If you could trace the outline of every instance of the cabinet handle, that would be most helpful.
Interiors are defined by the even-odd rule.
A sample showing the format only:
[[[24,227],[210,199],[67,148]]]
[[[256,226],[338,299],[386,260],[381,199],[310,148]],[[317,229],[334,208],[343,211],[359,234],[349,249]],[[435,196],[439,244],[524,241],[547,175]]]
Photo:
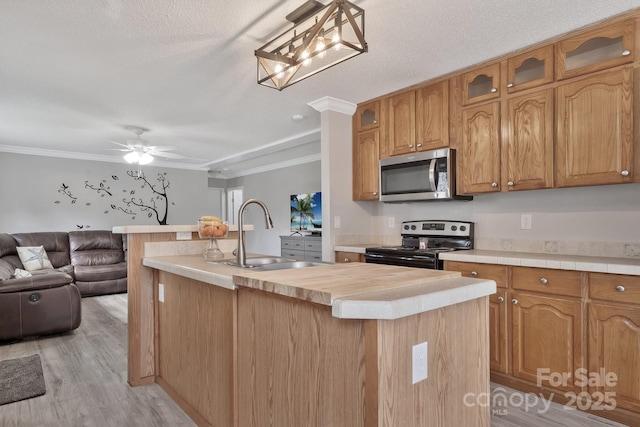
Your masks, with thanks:
[[[413,148],[413,144],[408,144],[409,149],[410,148]]]
[[[508,88],[511,88],[515,85],[511,82],[509,82],[507,85]]]
[[[478,273],[476,271],[472,271],[471,274],[471,276],[475,277],[475,275],[476,277]]]
[[[627,49],[626,49],[622,51],[622,56],[627,56],[631,54],[631,51]]]
[[[623,292],[625,291],[625,287],[621,285],[617,285],[619,286],[616,286],[616,290],[619,292]]]
[[[379,194],[376,192],[371,193],[375,196]]]
[[[417,146],[418,147],[422,147],[422,143],[418,143]]]
[[[490,91],[492,92],[490,93],[495,93],[497,92],[497,88],[493,87],[492,87]]]
[[[627,170],[623,170],[622,172],[621,170],[621,175],[626,177],[627,176],[629,175],[629,171]]]
[[[545,285],[548,283],[548,279],[544,277],[543,276],[540,280],[541,285],[542,284],[546,284]]]
[[[379,121],[375,120],[374,119],[373,124],[378,124],[378,122]]]
[[[510,181],[506,184],[511,187],[515,186],[514,185],[514,182],[512,181]]]
[[[492,182],[491,185],[491,187],[495,188],[499,186],[498,185],[497,182]]]
[[[511,299],[513,300],[511,301],[513,305],[517,305],[518,304],[518,300],[514,298],[515,299]]]
[[[349,258],[344,258],[344,261],[345,263],[350,262]]]
[[[500,303],[504,302],[504,297],[500,296],[497,298],[498,303],[499,302]]]

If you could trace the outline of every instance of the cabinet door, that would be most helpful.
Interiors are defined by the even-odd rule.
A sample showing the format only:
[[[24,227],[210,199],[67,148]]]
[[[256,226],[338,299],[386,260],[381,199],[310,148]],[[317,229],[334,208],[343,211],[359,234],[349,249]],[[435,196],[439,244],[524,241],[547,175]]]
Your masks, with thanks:
[[[421,88],[416,91],[416,147],[417,151],[437,149],[449,146],[449,81],[445,81]]]
[[[616,378],[608,383],[604,382],[603,375],[599,375],[603,380],[594,387],[590,387],[590,392],[615,393],[612,397],[615,401],[617,407],[640,412],[640,307],[636,306],[625,307],[600,304],[589,304],[589,372],[601,374],[602,372],[615,374]]]
[[[554,82],[553,53],[553,45],[549,45],[508,59],[507,64],[507,89],[508,93],[512,93],[550,83]]]
[[[463,92],[463,97],[462,101],[463,105],[469,105],[475,103],[498,98],[500,95],[498,90],[500,79],[500,64],[498,63],[492,65],[480,68],[476,70],[463,74],[462,78]]]
[[[549,188],[553,187],[553,160],[554,118],[553,89],[549,89],[532,94],[509,99],[507,103],[508,115],[508,134],[505,146],[507,151],[507,165],[505,178],[507,191]]]
[[[634,42],[634,23],[632,19],[574,37],[559,42],[557,49],[557,73],[558,79],[565,79],[576,76],[590,73],[615,66],[633,62]]]
[[[355,127],[357,132],[359,132],[379,127],[380,107],[380,101],[374,101],[362,105],[357,108],[354,121]]]
[[[388,128],[388,151],[391,156],[409,153],[415,151],[415,91],[409,91],[391,97],[388,101],[388,118],[387,122]]]
[[[583,345],[582,302],[559,298],[545,297],[521,293],[514,293],[511,300],[512,316],[512,326],[513,376],[535,383],[540,380],[541,384],[562,390],[580,392],[581,388],[574,384],[576,370],[584,366]],[[572,376],[565,384],[551,383],[547,379],[566,373]],[[546,369],[542,374],[538,379],[538,369]]]
[[[379,130],[372,130],[366,132],[358,133],[354,142],[353,153],[353,200],[378,200],[379,174]]]
[[[489,297],[489,337],[490,344],[489,348],[490,362],[490,369],[497,372],[508,373],[508,358],[509,354],[508,350],[507,333],[507,313],[508,309],[507,298],[507,293],[506,289],[498,288],[497,293]]]
[[[620,70],[612,71],[558,86],[557,93],[556,186],[561,187],[623,183],[632,181],[633,128],[632,119],[632,71],[630,67]]]
[[[360,262],[364,262],[363,254],[351,252],[335,251],[335,263]]]
[[[496,102],[480,106],[467,108],[462,111],[463,133],[461,163],[459,163],[458,176],[462,176],[462,193],[471,194],[500,191],[500,102]]]

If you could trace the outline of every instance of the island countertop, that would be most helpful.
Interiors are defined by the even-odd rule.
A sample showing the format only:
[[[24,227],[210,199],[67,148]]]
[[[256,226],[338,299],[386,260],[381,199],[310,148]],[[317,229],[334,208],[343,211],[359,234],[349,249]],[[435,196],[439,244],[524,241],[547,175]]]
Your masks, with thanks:
[[[490,280],[465,278],[454,272],[362,263],[333,264],[295,269],[268,271],[252,271],[217,263],[207,263],[197,254],[165,257],[145,257],[142,265],[229,289],[248,287],[332,307],[332,317],[359,319],[394,319],[420,313],[490,295],[496,292],[496,283]]]

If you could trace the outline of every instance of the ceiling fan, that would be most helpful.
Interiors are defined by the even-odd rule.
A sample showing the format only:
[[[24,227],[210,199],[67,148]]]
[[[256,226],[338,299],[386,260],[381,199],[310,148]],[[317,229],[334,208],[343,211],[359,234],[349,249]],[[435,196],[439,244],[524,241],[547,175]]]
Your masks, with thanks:
[[[154,160],[154,156],[159,157],[175,159],[184,159],[184,156],[177,154],[168,152],[176,149],[176,147],[170,146],[156,146],[148,145],[148,141],[141,139],[140,136],[149,130],[139,127],[129,126],[125,128],[131,131],[136,135],[136,139],[130,139],[124,144],[119,142],[107,140],[109,142],[122,147],[119,151],[128,152],[124,156],[125,161],[129,163],[141,165],[149,164]]]

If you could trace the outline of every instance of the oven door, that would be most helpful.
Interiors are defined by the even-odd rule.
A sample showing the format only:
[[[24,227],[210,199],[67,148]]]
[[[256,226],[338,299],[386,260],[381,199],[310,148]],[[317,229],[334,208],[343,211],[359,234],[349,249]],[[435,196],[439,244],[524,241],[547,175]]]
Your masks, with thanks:
[[[370,263],[401,266],[418,268],[435,269],[443,270],[443,262],[437,259],[437,257],[429,257],[416,255],[414,256],[406,256],[397,254],[393,255],[387,254],[365,253],[364,255],[366,263]]]

